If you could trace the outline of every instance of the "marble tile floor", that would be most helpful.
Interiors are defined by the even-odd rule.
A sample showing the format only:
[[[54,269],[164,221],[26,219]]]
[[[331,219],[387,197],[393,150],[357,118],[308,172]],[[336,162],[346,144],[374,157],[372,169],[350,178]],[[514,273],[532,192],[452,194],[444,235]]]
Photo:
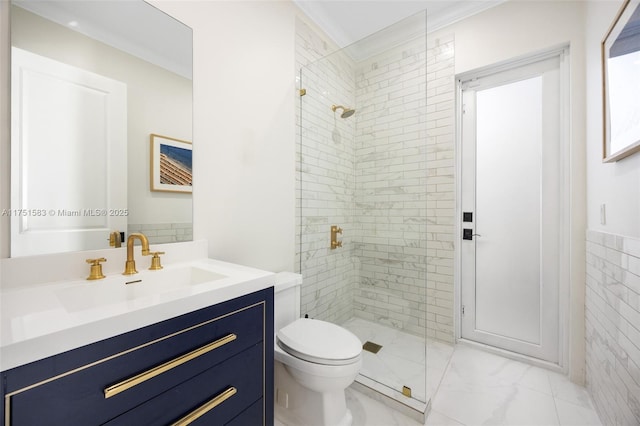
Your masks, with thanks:
[[[585,388],[572,383],[563,375],[463,345],[456,345],[448,367],[432,401],[432,408],[426,421],[426,426],[525,425],[539,426],[558,425],[588,426],[601,425],[592,401]],[[353,426],[423,426],[414,420],[348,387],[346,392],[347,404],[353,415]],[[284,426],[276,420],[276,426]]]
[[[355,334],[363,342],[370,341],[383,346],[377,354],[363,351],[363,366],[360,374],[380,384],[402,393],[403,386],[409,387],[412,391],[412,397],[419,401],[426,402],[435,392],[441,380],[453,351],[452,345],[429,339],[425,342],[424,338],[409,334],[390,327],[359,318],[352,318],[341,325]],[[425,368],[427,373],[425,378]]]
[[[456,345],[448,367],[432,401],[432,407],[425,424],[429,426],[520,425],[544,426],[557,425],[588,426],[601,424],[592,401],[585,388],[574,384],[561,374],[462,345]],[[358,392],[347,389],[347,403],[354,416],[354,426],[421,426],[416,421],[394,411]]]

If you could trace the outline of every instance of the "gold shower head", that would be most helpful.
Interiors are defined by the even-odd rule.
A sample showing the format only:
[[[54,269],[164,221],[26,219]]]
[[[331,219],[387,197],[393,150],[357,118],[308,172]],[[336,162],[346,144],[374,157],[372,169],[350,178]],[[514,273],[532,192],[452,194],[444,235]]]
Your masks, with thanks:
[[[343,111],[341,115],[341,118],[347,118],[354,114],[355,113],[355,109],[348,108],[340,105],[332,105],[331,109],[335,112],[338,108],[342,109]]]

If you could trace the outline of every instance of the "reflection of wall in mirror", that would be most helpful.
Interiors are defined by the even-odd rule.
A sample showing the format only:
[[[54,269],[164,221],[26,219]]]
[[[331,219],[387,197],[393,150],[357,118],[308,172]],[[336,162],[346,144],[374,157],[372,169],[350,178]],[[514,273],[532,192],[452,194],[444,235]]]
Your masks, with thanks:
[[[625,55],[614,57],[608,60],[610,116],[611,136],[611,152],[615,153],[634,143],[640,141],[640,50]]]
[[[611,46],[607,63],[610,129],[610,152],[615,153],[640,141],[640,5],[636,5],[634,10]]]
[[[128,163],[128,222],[139,228],[149,227],[151,234],[158,233],[158,237],[169,236],[169,241],[179,241],[172,237],[174,231],[161,230],[173,224],[182,229],[192,222],[192,194],[153,193],[149,192],[149,133],[168,134],[186,140],[192,140],[192,81],[118,50],[17,7],[12,6],[12,45],[63,62],[124,82],[128,88],[128,159],[122,159]],[[189,229],[180,234],[192,235]]]

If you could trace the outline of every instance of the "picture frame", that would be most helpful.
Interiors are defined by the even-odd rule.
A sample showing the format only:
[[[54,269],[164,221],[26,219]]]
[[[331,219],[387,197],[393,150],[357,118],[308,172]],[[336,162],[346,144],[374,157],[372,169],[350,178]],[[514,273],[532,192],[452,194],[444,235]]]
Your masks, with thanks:
[[[150,135],[151,154],[150,156],[151,160],[150,175],[151,191],[164,192],[192,193],[192,146],[191,142],[161,135],[155,134]]]
[[[625,0],[617,15],[601,43],[603,104],[603,162],[608,163],[620,160],[640,151],[640,0]]]

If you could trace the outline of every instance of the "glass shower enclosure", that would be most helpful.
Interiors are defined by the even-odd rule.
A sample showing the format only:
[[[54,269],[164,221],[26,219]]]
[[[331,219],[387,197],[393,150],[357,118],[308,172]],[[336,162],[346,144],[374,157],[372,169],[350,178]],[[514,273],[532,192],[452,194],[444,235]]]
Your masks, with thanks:
[[[435,315],[428,300],[428,274],[437,271],[437,265],[429,265],[437,247],[433,245],[429,210],[438,207],[428,193],[430,174],[428,155],[436,156],[428,147],[427,56],[427,17],[425,11],[300,68],[300,93],[297,204],[298,268],[303,276],[301,314],[339,324],[356,334],[363,343],[363,366],[356,386],[385,395],[423,413],[437,384],[428,380],[429,340],[436,337]]]

